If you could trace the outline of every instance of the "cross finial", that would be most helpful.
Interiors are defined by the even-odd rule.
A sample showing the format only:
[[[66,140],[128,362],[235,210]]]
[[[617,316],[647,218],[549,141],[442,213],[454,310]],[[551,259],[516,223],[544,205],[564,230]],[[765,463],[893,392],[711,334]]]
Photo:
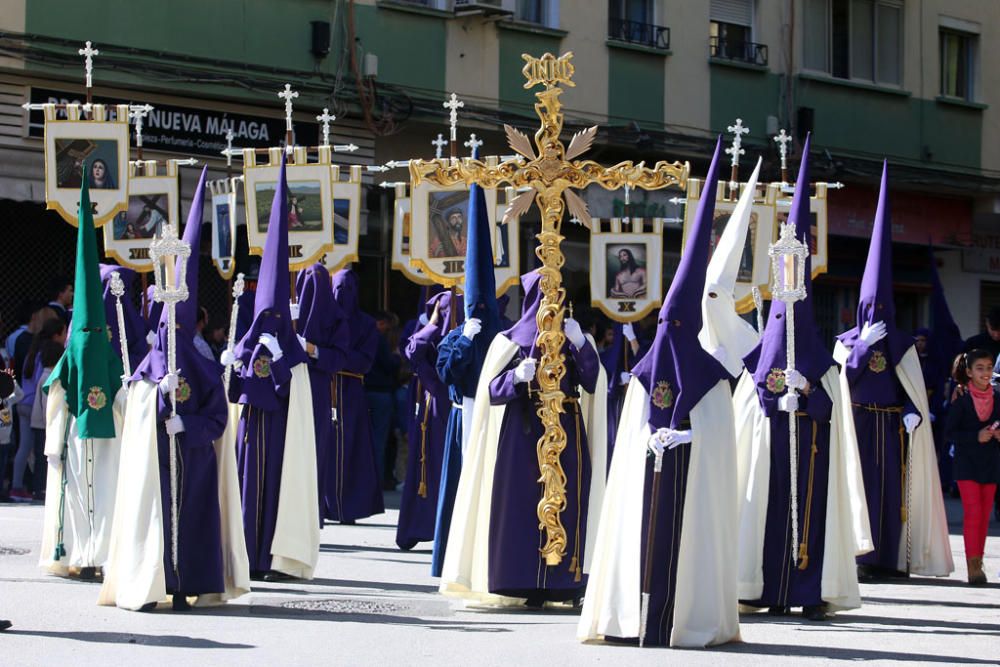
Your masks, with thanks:
[[[787,159],[788,151],[787,144],[792,141],[792,137],[786,133],[785,129],[781,129],[778,135],[776,135],[773,139],[779,146],[779,151],[781,167],[783,172],[787,170]]]
[[[99,49],[92,48],[92,44],[89,40],[85,42],[85,47],[78,50],[79,55],[84,56],[85,60],[86,86],[89,90],[92,86],[93,57],[100,54]]]
[[[321,122],[322,126],[323,142],[322,146],[329,146],[330,123],[336,120],[336,116],[329,113],[329,108],[324,108],[321,115],[316,116],[317,121]]]
[[[483,145],[483,141],[476,138],[475,133],[471,133],[468,141],[464,142],[463,146],[470,148],[471,156],[476,157],[478,148]]]
[[[459,108],[464,108],[464,102],[460,101],[455,93],[451,93],[450,98],[443,105],[444,108],[449,109],[450,138],[451,142],[457,141],[457,112]]]
[[[231,167],[232,163],[232,159],[233,153],[232,143],[234,138],[234,132],[232,128],[228,128],[226,132],[226,148],[223,152],[227,159],[227,167]]]
[[[430,143],[435,147],[435,159],[442,159],[443,148],[449,144],[448,140],[445,140],[442,133],[438,133],[437,139]]]
[[[731,156],[731,166],[735,168],[739,166],[739,156],[745,154],[745,150],[741,148],[742,140],[742,135],[749,133],[749,128],[742,126],[742,119],[737,118],[735,125],[731,125],[727,127],[727,131],[734,134],[732,145],[724,151]]]
[[[135,121],[136,133],[136,143],[137,147],[142,147],[143,143],[143,129],[144,119],[153,109],[152,105],[147,104],[142,105],[131,106],[129,110],[129,117]]]
[[[292,132],[292,100],[299,96],[298,92],[292,90],[290,84],[286,83],[283,91],[278,93],[278,97],[284,99],[285,103],[286,132]]]

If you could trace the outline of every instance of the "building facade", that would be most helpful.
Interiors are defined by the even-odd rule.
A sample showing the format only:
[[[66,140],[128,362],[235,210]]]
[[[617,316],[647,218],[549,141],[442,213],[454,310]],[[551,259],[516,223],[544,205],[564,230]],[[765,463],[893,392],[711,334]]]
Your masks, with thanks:
[[[447,131],[444,99],[454,91],[462,100],[460,142],[475,131],[488,154],[508,153],[500,126],[506,122],[529,132],[537,126],[532,91],[523,89],[521,53],[574,52],[575,86],[564,93],[567,134],[594,124],[600,127],[590,158],[609,164],[622,160],[689,160],[695,175],[705,170],[712,141],[739,117],[746,127],[744,170],[763,155],[765,179],[778,179],[778,154],[772,138],[782,127],[800,141],[812,131],[814,177],[846,186],[829,196],[830,262],[828,274],[817,280],[816,297],[824,330],[831,334],[849,326],[876,201],[882,158],[890,164],[900,326],[924,325],[929,284],[927,244],[932,242],[954,314],[966,336],[979,330],[983,313],[1000,300],[1000,154],[988,149],[1000,143],[999,3],[977,0],[238,0],[195,1],[109,0],[93,4],[63,0],[0,0],[0,212],[7,219],[12,263],[38,251],[53,259],[46,272],[70,270],[73,233],[39,205],[45,199],[38,121],[19,107],[25,100],[80,99],[83,75],[78,46],[89,39],[102,51],[95,61],[95,96],[150,104],[161,109],[146,149],[150,157],[193,154],[209,163],[215,178],[227,170],[217,152],[225,143],[207,118],[227,115],[247,121],[236,145],[276,143],[269,128],[283,116],[277,93],[287,81],[300,92],[295,115],[298,142],[306,143],[317,134],[315,116],[325,107],[338,116],[332,139],[361,147],[341,162],[368,164],[433,155],[432,139]],[[393,190],[377,187],[379,180],[406,180],[404,171],[367,177],[360,264],[368,307],[385,306],[411,317],[416,289],[389,268]],[[569,294],[586,298],[586,231],[565,224]],[[669,192],[637,196],[629,202],[633,214],[681,215]],[[596,216],[622,215],[622,196],[587,198]],[[531,261],[532,217],[522,225],[522,263]],[[680,230],[666,232],[667,264],[680,250]],[[188,170],[181,186],[189,199],[195,171]],[[40,281],[26,278],[22,289],[30,293]]]

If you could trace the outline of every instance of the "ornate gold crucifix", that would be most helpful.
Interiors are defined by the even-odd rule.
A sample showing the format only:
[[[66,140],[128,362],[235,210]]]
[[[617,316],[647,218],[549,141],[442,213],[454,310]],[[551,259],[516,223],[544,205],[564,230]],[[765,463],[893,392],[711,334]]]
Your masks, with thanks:
[[[563,124],[559,85],[573,86],[572,51],[557,58],[548,52],[538,59],[523,53],[526,89],[543,83],[545,89],[536,93],[535,110],[541,122],[533,146],[527,136],[510,126],[504,126],[510,147],[523,157],[497,164],[472,159],[419,161],[410,161],[411,182],[415,186],[425,179],[442,186],[477,183],[490,188],[505,184],[521,189],[529,188],[510,202],[503,221],[522,216],[535,200],[541,213],[541,229],[536,253],[542,263],[540,285],[543,296],[537,315],[538,337],[536,343],[541,355],[537,377],[541,404],[538,413],[545,430],[537,445],[537,454],[543,491],[537,510],[540,528],[546,531],[546,542],[541,551],[549,566],[559,565],[566,551],[567,535],[559,517],[566,507],[566,476],[559,460],[568,440],[560,422],[564,398],[560,382],[565,373],[563,318],[564,291],[560,274],[564,259],[560,245],[563,239],[560,230],[565,208],[589,228],[590,218],[585,202],[573,191],[595,183],[611,191],[625,186],[653,190],[676,184],[685,188],[689,170],[689,164],[658,162],[653,169],[627,161],[607,168],[593,161],[572,160],[590,149],[597,130],[596,126],[574,134],[567,149],[560,140]]]

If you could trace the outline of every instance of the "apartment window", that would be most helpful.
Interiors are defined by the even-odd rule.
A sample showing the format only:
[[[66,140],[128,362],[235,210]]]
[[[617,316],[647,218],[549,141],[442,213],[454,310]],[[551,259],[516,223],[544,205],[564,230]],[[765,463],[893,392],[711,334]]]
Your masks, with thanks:
[[[559,23],[558,18],[558,0],[516,0],[515,11],[514,18],[520,21],[536,24],[551,28],[557,28]]]
[[[652,0],[609,0],[609,25],[608,34],[610,39],[643,45],[651,48],[667,50],[670,45],[670,32],[668,27],[653,25],[654,17],[653,4]]]
[[[901,0],[805,0],[803,65],[808,69],[826,72],[837,78],[852,79],[895,85],[902,84],[902,49],[903,9]]]
[[[767,46],[752,42],[753,32],[754,0],[712,0],[710,7],[710,55],[714,57],[762,65],[767,65]]]
[[[941,56],[941,95],[972,101],[974,97],[974,86],[976,45],[977,35],[950,30],[941,29],[940,34]]]

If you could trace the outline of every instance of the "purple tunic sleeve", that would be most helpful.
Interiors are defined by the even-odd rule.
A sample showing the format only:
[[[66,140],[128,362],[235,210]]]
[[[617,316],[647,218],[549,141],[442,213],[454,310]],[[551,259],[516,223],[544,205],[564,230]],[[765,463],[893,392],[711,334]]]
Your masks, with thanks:
[[[813,421],[820,423],[826,423],[830,421],[833,408],[832,400],[824,388],[820,385],[816,384],[812,384],[810,394],[805,398],[804,405],[805,411]]]
[[[871,356],[871,351],[868,345],[858,339],[850,351],[849,355],[844,366],[849,385],[853,387],[858,381],[862,379],[868,366],[869,357]]]
[[[377,331],[373,326],[364,338],[351,353],[347,354],[344,363],[342,370],[347,372],[365,375],[371,368],[374,362],[377,350],[379,337]]]
[[[594,348],[590,344],[585,344],[582,349],[578,350],[571,343],[568,346],[576,366],[579,383],[584,390],[589,393],[593,393],[596,389],[596,385],[599,373],[600,358]],[[609,377],[609,382],[613,381]]]
[[[491,405],[504,405],[526,394],[528,383],[515,383],[514,378],[514,369],[510,368],[499,375],[490,382],[490,401]],[[537,385],[533,380],[533,384]]]
[[[410,339],[405,350],[405,355],[410,362],[413,369],[423,386],[424,390],[436,395],[444,393],[446,389],[439,376],[435,367],[437,356],[437,349],[430,339],[415,334]]]

